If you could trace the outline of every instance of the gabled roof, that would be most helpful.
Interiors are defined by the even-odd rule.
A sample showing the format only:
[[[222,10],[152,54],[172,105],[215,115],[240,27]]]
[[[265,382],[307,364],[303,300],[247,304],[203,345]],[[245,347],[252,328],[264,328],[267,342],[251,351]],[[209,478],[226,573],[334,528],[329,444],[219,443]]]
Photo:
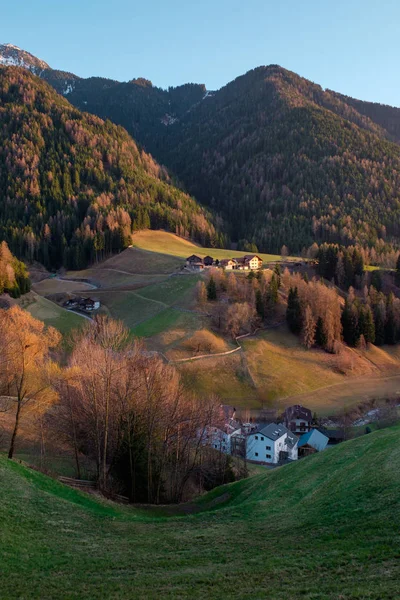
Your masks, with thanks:
[[[201,263],[203,259],[197,255],[194,254],[190,256],[185,260],[190,261],[194,261],[199,262]]]
[[[302,419],[311,422],[312,420],[312,415],[311,410],[301,405],[293,405],[285,409],[284,415],[285,419],[289,422],[293,419]]]
[[[317,451],[321,451],[325,449],[329,441],[329,438],[318,430],[316,429],[311,429],[310,431],[302,435],[299,442],[298,446],[299,448],[303,446],[308,445],[317,450]]]
[[[248,254],[243,257],[246,261],[250,261],[251,259],[256,258],[260,261],[262,262],[262,261],[261,257],[256,254]]]
[[[274,423],[273,423],[263,426],[255,431],[250,433],[249,435],[261,434],[273,441],[275,441],[287,434],[288,445],[292,447],[295,445],[298,439],[292,432],[283,425]]]

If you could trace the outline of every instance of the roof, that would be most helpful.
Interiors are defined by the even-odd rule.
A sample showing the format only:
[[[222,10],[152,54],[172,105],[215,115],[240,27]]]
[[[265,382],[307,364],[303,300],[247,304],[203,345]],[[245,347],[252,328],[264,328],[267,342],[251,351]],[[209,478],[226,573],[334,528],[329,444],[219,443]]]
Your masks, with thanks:
[[[261,257],[256,254],[249,254],[242,257],[246,260],[249,261],[254,258],[256,258],[260,261],[262,262],[262,261]]]
[[[329,438],[318,430],[317,429],[313,429],[308,432],[302,435],[299,442],[298,446],[299,448],[303,446],[308,445],[317,450],[317,451],[321,451],[325,449],[329,441]]]
[[[287,434],[288,445],[293,447],[297,443],[298,439],[290,430],[283,425],[274,423],[271,423],[256,430],[248,435],[261,434],[273,441],[275,441],[282,437],[283,435]]]
[[[191,261],[202,262],[203,259],[197,255],[193,254],[186,258],[187,261]]]
[[[312,415],[311,410],[301,405],[293,405],[285,409],[284,415],[286,420],[290,421],[293,419],[301,419],[312,422]]]
[[[327,429],[323,428],[323,431],[320,432],[324,434],[325,435],[330,439],[339,439],[343,440],[344,438],[344,431],[340,429]]]

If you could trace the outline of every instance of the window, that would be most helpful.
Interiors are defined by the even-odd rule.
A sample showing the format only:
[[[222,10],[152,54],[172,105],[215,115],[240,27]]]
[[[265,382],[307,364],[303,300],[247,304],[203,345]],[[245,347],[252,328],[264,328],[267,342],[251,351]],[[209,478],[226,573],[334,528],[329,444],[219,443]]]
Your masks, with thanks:
[[[256,451],[255,456],[257,456],[258,458],[258,453]]]
[[[271,458],[271,455],[270,454],[266,454],[266,458],[269,459]]]
[[[259,438],[262,440],[260,441],[264,441],[264,438],[263,437]]]
[[[258,440],[258,436],[255,436],[255,439]]]
[[[266,446],[266,450],[271,450],[271,446]]]

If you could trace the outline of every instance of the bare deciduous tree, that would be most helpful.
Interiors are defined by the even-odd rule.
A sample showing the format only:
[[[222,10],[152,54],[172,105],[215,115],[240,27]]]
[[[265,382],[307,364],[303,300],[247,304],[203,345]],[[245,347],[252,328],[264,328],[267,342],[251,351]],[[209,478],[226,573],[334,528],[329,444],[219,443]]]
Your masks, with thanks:
[[[29,404],[35,411],[54,399],[54,390],[50,387],[51,373],[54,366],[49,356],[50,349],[57,346],[61,338],[60,334],[53,328],[45,328],[44,323],[33,318],[28,312],[21,310],[17,305],[8,310],[0,310],[0,342],[1,346],[0,385],[3,395],[8,396],[11,404],[15,406],[15,420],[8,455],[9,459],[13,457],[22,414]]]

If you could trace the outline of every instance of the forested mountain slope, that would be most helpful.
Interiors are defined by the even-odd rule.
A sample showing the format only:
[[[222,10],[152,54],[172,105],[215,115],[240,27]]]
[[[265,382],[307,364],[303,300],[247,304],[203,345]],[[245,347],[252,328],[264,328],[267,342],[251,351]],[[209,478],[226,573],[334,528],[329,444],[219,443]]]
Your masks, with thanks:
[[[261,251],[278,252],[284,243],[295,253],[314,242],[328,241],[349,244],[373,245],[398,244],[400,233],[399,198],[399,146],[389,143],[399,139],[400,110],[371,103],[363,103],[329,91],[280,67],[272,65],[255,69],[238,78],[217,92],[208,94],[203,86],[189,85],[167,90],[156,88],[143,79],[122,83],[99,79],[78,80],[66,88],[64,80],[58,91],[67,92],[72,103],[123,125],[150,151],[180,177],[190,192],[224,218],[231,238],[245,248],[245,240],[255,243]]]
[[[331,241],[345,243],[376,244],[386,240],[398,242],[400,235],[400,146],[388,141],[386,130],[329,92],[279,67],[271,66],[256,69],[230,83],[189,113],[177,125],[167,129],[161,159],[175,171],[194,195],[230,220],[232,236],[255,242],[260,250],[278,251],[285,243],[293,253],[313,242]]]
[[[189,192],[223,219],[227,234],[243,248],[255,243],[260,251],[278,252],[285,243],[294,254],[315,241],[379,247],[379,251],[400,245],[400,109],[356,100],[328,90],[276,65],[257,68],[236,79],[216,92],[207,92],[204,85],[189,84],[162,91],[143,77],[124,83],[98,77],[83,79],[70,73],[44,68],[39,74],[75,106],[121,125],[148,151],[177,175]]]
[[[12,252],[18,256],[38,260],[47,266],[82,267],[99,257],[125,247],[129,243],[132,230],[145,227],[165,228],[205,243],[215,243],[217,235],[208,213],[186,194],[173,186],[166,170],[158,165],[150,156],[140,149],[124,129],[74,108],[47,84],[26,70],[15,67],[0,67],[0,238],[7,241]]]

